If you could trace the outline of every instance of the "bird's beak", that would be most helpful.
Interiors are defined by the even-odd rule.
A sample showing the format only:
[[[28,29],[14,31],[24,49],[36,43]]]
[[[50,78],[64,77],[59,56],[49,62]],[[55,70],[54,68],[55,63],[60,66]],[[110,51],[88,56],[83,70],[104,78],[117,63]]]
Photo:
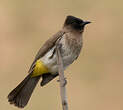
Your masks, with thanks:
[[[81,24],[84,26],[87,24],[88,24],[92,23],[89,21],[85,21]]]

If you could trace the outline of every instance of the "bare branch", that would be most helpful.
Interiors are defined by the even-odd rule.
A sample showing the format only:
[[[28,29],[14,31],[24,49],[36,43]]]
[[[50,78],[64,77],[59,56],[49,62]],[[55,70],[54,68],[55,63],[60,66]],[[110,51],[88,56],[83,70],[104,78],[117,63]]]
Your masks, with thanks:
[[[59,75],[60,87],[60,91],[62,103],[62,106],[63,110],[68,110],[68,105],[66,93],[66,88],[65,87],[67,83],[67,82],[64,76],[63,62],[61,55],[60,48],[61,48],[60,44],[58,44],[56,49],[57,55],[57,62],[59,71]]]

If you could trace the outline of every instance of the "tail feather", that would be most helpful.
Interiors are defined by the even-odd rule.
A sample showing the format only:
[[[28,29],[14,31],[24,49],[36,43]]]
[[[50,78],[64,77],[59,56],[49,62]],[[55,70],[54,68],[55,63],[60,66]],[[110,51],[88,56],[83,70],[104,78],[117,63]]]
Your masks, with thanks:
[[[50,74],[52,73],[46,73],[48,74],[43,74],[42,76],[42,80],[40,84],[42,86],[46,85],[48,83],[52,80],[57,76],[58,76],[58,73],[54,75]]]
[[[34,77],[30,77],[30,75],[28,75],[14,90],[12,90],[8,96],[8,102],[9,100],[10,104],[14,104],[16,106],[20,108],[22,108],[26,106],[31,96],[33,91],[41,76]]]

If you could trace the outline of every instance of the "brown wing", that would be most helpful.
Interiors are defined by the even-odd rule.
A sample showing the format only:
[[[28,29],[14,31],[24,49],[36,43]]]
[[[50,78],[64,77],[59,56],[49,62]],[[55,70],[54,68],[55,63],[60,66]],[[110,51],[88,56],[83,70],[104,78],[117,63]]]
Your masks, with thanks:
[[[46,54],[49,50],[50,49],[54,46],[57,40],[65,34],[65,32],[64,31],[60,31],[58,32],[46,41],[42,47],[41,47],[36,56],[29,70],[29,74],[30,73],[33,71],[33,67],[34,67],[36,61],[45,55],[45,52]]]

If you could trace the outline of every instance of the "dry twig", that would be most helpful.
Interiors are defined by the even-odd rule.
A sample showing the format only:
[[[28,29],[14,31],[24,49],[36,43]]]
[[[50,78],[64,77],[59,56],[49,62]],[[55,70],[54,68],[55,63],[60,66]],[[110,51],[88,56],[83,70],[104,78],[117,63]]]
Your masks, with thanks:
[[[61,48],[59,44],[58,44],[56,49],[57,55],[57,62],[59,71],[59,75],[60,87],[60,91],[62,103],[62,106],[63,110],[68,110],[68,105],[66,93],[66,88],[65,87],[67,83],[67,82],[64,76],[63,62],[61,55],[60,48]]]

